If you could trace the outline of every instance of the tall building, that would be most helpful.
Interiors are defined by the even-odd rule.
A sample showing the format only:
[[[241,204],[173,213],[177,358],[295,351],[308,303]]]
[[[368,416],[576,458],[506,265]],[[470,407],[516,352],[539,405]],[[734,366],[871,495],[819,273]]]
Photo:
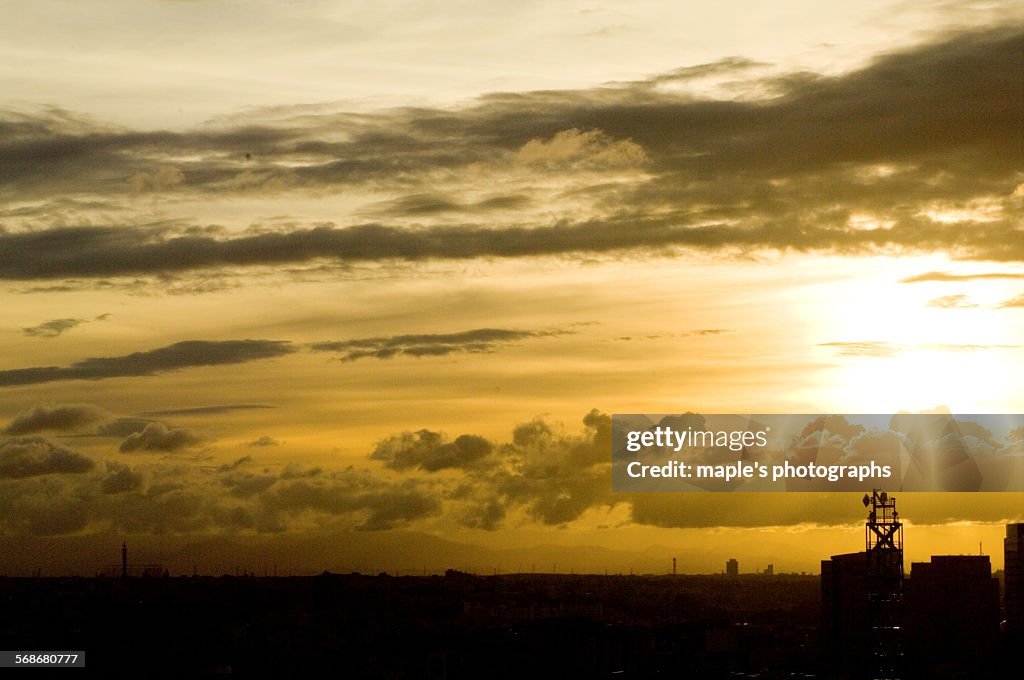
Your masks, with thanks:
[[[821,563],[821,640],[825,662],[830,671],[829,677],[889,679],[909,677],[903,674],[903,633],[902,628],[903,606],[903,525],[896,510],[895,499],[885,492],[877,489],[862,499],[868,513],[865,525],[865,551],[832,556]]]
[[[950,556],[932,556],[930,562],[913,563],[906,593],[907,657],[915,677],[942,677],[984,678],[991,677],[999,642],[999,582],[993,577],[989,557],[984,555],[954,555]]]
[[[726,561],[726,575],[730,577],[737,577],[739,573],[738,568],[738,561],[733,558]]]
[[[823,647],[823,658],[836,670],[844,671],[847,677],[867,677],[870,673],[872,655],[870,651],[872,641],[869,610],[868,554],[864,552],[835,555],[821,562],[821,640]]]
[[[1004,551],[1005,565],[1004,570],[1006,626],[1007,630],[1019,634],[1024,632],[1024,523],[1007,524],[1004,542]]]

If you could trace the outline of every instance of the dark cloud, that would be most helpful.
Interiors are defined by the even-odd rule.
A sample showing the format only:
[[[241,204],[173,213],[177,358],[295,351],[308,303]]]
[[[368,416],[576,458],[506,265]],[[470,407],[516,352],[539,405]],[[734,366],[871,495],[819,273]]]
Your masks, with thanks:
[[[724,58],[714,62],[679,68],[664,74],[654,76],[645,81],[651,85],[660,85],[666,83],[678,82],[731,73],[735,73],[769,65],[762,62],[758,62],[742,57],[733,56]]]
[[[30,337],[35,337],[52,338],[57,337],[70,330],[83,324],[99,321],[105,321],[111,316],[108,312],[90,319],[88,318],[66,318],[50,320],[33,327],[22,328],[23,334]]]
[[[261,474],[239,473],[235,472],[222,479],[222,484],[230,488],[233,495],[241,497],[248,497],[263,493],[278,481],[277,475],[269,474]]]
[[[170,428],[160,422],[150,422],[142,431],[131,434],[120,445],[119,450],[124,453],[139,452],[173,452],[198,445],[205,441],[204,437],[193,431],[186,428]]]
[[[979,493],[958,497],[947,492],[1005,491],[1009,478],[1019,479],[1024,453],[1018,436],[1012,432],[999,442],[983,423],[1000,423],[1000,418],[956,416],[947,413],[923,414],[902,414],[892,415],[887,426],[870,430],[847,421],[843,416],[822,416],[810,423],[783,454],[795,464],[848,465],[870,461],[890,463],[901,472],[898,487],[905,491],[944,490],[936,494],[915,493],[902,497],[911,510],[904,507],[903,514],[922,524],[949,522],[953,516],[1000,524],[1015,514],[1019,496]],[[830,493],[740,494],[637,493],[619,495],[631,503],[633,521],[660,527],[777,526],[808,524],[841,524],[848,521],[851,504],[859,494]],[[791,491],[802,491],[807,480],[792,480],[786,487]],[[845,490],[841,481],[835,491]],[[962,509],[952,511],[954,504]]]
[[[591,507],[604,505],[609,507],[613,502],[607,482],[609,477],[611,442],[611,417],[594,410],[582,418],[585,429],[583,436],[566,434],[547,428],[532,427],[515,429],[514,438],[518,443],[505,451],[515,457],[514,474],[499,474],[497,479],[501,497],[517,503],[521,493],[531,516],[545,524],[558,525],[574,520]]]
[[[493,352],[501,345],[515,342],[524,339],[572,334],[572,331],[554,329],[533,331],[490,328],[484,328],[447,334],[423,334],[365,338],[340,341],[314,343],[311,348],[318,351],[342,352],[344,361],[352,361],[363,358],[387,359],[401,354],[414,357],[439,356],[460,352],[479,353]]]
[[[294,479],[306,477],[315,477],[319,475],[323,472],[322,468],[316,467],[308,468],[296,463],[288,463],[282,470],[280,474],[280,479]]]
[[[462,504],[459,521],[470,527],[495,531],[512,512],[523,511],[532,519],[548,525],[561,525],[577,519],[589,508],[614,505],[610,484],[611,452],[611,418],[593,409],[583,420],[585,430],[582,435],[567,433],[547,422],[539,419],[514,427],[512,442],[497,446],[491,464],[470,466],[465,480],[452,494],[452,499]]]
[[[23,334],[32,337],[45,337],[50,338],[60,336],[65,332],[87,321],[83,319],[66,318],[48,321],[33,327],[27,327],[22,329]]]
[[[903,216],[890,228],[846,230],[847,211],[824,213],[808,210],[801,219],[796,214],[741,228],[723,223],[701,224],[697,215],[653,216],[639,212],[578,223],[549,226],[490,229],[473,226],[447,226],[416,230],[376,224],[339,228],[324,226],[285,233],[250,235],[221,239],[204,236],[182,236],[154,242],[149,236],[124,228],[87,227],[0,235],[0,277],[10,279],[55,278],[144,274],[221,266],[275,265],[324,259],[342,262],[548,256],[578,253],[608,253],[627,249],[673,255],[682,249],[751,251],[761,249],[804,252],[877,253],[900,251],[949,251],[966,258],[1024,262],[1024,247],[1015,241],[1016,229],[1011,221],[963,224],[934,223],[923,217]]]
[[[239,531],[279,532],[300,527],[325,526],[372,531],[400,528],[433,518],[489,531],[530,521],[558,527],[622,503],[630,509],[633,522],[660,527],[737,527],[849,523],[852,504],[862,495],[803,493],[784,494],[612,493],[610,484],[612,439],[610,417],[594,409],[583,418],[581,430],[569,430],[541,418],[515,425],[507,442],[491,442],[470,434],[451,441],[431,430],[388,438],[371,455],[372,469],[325,470],[297,466],[249,468],[250,456],[216,467],[172,459],[144,460],[130,467],[112,462],[93,474],[50,474],[93,471],[91,460],[39,438],[15,438],[0,445],[0,532],[46,535],[78,532],[88,526],[142,533]],[[780,454],[797,463],[845,464],[899,454],[911,462],[902,468],[904,490],[940,487],[949,490],[995,491],[1019,474],[1024,456],[1024,428],[996,438],[982,421],[936,413],[928,417],[897,415],[881,430],[868,430],[839,416],[823,416],[809,423]],[[975,494],[959,499],[960,517],[992,522],[1005,521],[1013,499],[995,498],[998,494]],[[947,495],[912,494],[908,498],[916,522],[944,522],[951,518]],[[700,423],[701,416],[690,413],[681,422]]]
[[[281,445],[279,441],[269,436],[265,435],[244,444],[249,447],[261,447],[276,446]]]
[[[725,526],[788,526],[812,523],[835,525],[848,523],[856,511],[851,509],[852,502],[857,502],[855,495],[835,493],[804,493],[785,494],[747,493],[740,494],[718,493],[684,494],[666,493],[638,493],[629,496],[634,523],[670,528],[686,527],[707,528]]]
[[[0,443],[0,478],[19,478],[62,473],[85,473],[93,469],[94,465],[92,459],[40,437],[15,437]]]
[[[432,472],[448,468],[462,468],[490,454],[494,448],[488,440],[475,435],[462,435],[449,443],[443,434],[426,430],[421,430],[415,433],[408,432],[393,436],[378,443],[370,458],[382,462],[389,468],[400,470],[416,467],[425,471]]]
[[[136,490],[142,485],[143,479],[143,475],[127,466],[114,463],[107,463],[107,474],[100,482],[100,493],[109,494],[123,493]]]
[[[216,193],[283,190],[313,192],[362,184],[398,196],[378,206],[390,223],[350,224],[351,216],[337,215],[338,224],[236,233],[97,222],[0,232],[0,277],[21,280],[149,276],[215,268],[325,261],[339,263],[543,256],[624,251],[665,254],[694,249],[736,254],[759,250],[840,253],[944,252],[956,258],[1024,262],[1024,242],[1019,237],[1021,144],[1024,109],[1024,33],[1017,27],[966,34],[879,57],[861,70],[834,77],[804,74],[749,80],[751,91],[772,95],[716,101],[662,89],[658,84],[750,69],[741,57],[683,69],[642,81],[581,90],[493,94],[464,107],[393,109],[372,114],[295,111],[293,118],[235,121],[208,130],[139,132],[99,127],[53,110],[37,117],[9,114],[0,124],[0,190],[25,197],[138,191]],[[513,172],[558,173],[567,196],[589,205],[567,217],[540,218],[528,210],[537,197],[525,183],[490,197],[465,197],[460,173],[477,178],[484,167],[499,181]],[[479,212],[500,205],[523,211],[501,224]],[[977,200],[995,208],[971,218]],[[613,182],[601,173],[636,171]],[[429,216],[435,223],[408,222]]]
[[[155,421],[147,419],[125,417],[121,417],[102,424],[97,428],[96,435],[102,436],[123,438],[143,431],[149,425]]]
[[[138,414],[144,417],[153,417],[205,415],[218,415],[235,411],[267,409],[273,408],[272,406],[256,404],[230,404],[226,405],[221,405],[175,409],[145,412]]]
[[[217,469],[218,472],[229,472],[237,469],[242,466],[252,462],[251,456],[243,456],[232,463],[220,465]]]
[[[269,517],[276,518],[309,511],[316,511],[334,515],[356,514],[363,518],[355,528],[370,531],[392,529],[438,513],[442,507],[438,498],[413,483],[397,484],[381,480],[366,473],[350,470],[317,479],[300,479],[275,485],[271,491],[262,495],[260,499],[264,521]]]
[[[162,348],[115,357],[91,358],[76,362],[66,367],[44,367],[1,370],[0,375],[0,386],[28,385],[63,380],[77,379],[96,380],[110,378],[136,376],[147,376],[192,367],[234,364],[281,356],[294,352],[295,348],[289,342],[262,340],[230,340],[226,341],[183,341]]]
[[[523,195],[499,195],[472,202],[463,202],[441,194],[415,194],[398,198],[371,206],[366,212],[372,215],[405,216],[424,216],[451,213],[483,213],[495,210],[509,210],[527,207],[531,202],[530,197]]]
[[[0,387],[36,384],[71,379],[101,380],[109,378],[147,376],[186,368],[235,364],[282,356],[298,351],[298,347],[287,341],[254,340],[196,341],[181,342],[153,350],[115,357],[85,359],[64,367],[55,366],[0,370]],[[455,353],[489,353],[504,345],[524,339],[572,334],[572,331],[558,329],[536,330],[485,329],[446,334],[427,334],[364,338],[341,341],[315,343],[309,346],[312,350],[342,353],[345,362],[368,357],[383,359],[401,354],[414,357],[439,356]],[[215,415],[237,410],[253,410],[273,407],[257,404],[240,404],[153,411],[143,416],[181,415]],[[122,419],[125,426],[134,427],[145,419]],[[101,430],[100,434],[114,434],[113,430]]]
[[[38,406],[17,415],[3,431],[9,435],[23,435],[46,431],[56,431],[61,432],[79,430],[86,426],[108,419],[110,415],[101,408],[87,404],[67,404],[69,405]]]
[[[88,502],[78,495],[72,495],[67,485],[60,483],[60,476],[31,477],[15,480],[7,480],[0,488],[0,529],[7,535],[13,534],[46,536],[75,533],[85,528],[89,522]]]

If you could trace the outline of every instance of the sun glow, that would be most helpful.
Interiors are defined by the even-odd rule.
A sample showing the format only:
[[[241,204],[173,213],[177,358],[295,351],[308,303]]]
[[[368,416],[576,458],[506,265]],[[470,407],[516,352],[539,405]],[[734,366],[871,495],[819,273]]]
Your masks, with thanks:
[[[836,282],[823,287],[828,297],[816,328],[822,339],[816,345],[822,357],[834,362],[834,368],[824,372],[830,394],[825,402],[849,412],[887,412],[924,409],[944,405],[956,412],[1002,412],[1023,407],[1018,391],[1022,350],[1020,322],[998,304],[1017,289],[1003,281],[974,281],[967,285],[947,282],[908,285],[899,282],[909,270],[935,268],[929,257],[910,264],[905,258],[874,262],[864,270],[872,272],[870,276]]]

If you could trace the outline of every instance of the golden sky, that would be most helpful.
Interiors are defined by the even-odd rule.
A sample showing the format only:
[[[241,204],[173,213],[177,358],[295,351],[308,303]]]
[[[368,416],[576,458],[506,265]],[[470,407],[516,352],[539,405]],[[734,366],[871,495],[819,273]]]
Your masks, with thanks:
[[[611,493],[607,420],[610,413],[884,413],[945,407],[957,413],[1021,413],[1024,376],[1024,10],[1016,2],[719,3],[462,3],[151,1],[19,3],[5,10],[0,35],[0,427],[0,536],[10,540],[104,534],[281,538],[303,532],[411,531],[495,549],[544,544],[675,550],[775,561],[777,570],[816,570],[820,557],[861,548],[859,495],[627,495]],[[999,566],[1001,522],[1022,518],[1020,494],[921,494],[900,499],[913,558],[989,546]],[[21,556],[0,569],[25,569]]]

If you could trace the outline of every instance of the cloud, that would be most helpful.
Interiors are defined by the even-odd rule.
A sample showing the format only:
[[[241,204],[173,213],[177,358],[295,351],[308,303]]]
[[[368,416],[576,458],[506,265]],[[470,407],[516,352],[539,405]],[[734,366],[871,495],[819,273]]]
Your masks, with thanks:
[[[251,456],[243,456],[232,463],[220,465],[217,469],[218,472],[229,472],[237,469],[247,464],[252,462]]]
[[[271,474],[234,473],[226,477],[222,480],[222,484],[231,488],[231,493],[236,496],[243,497],[248,497],[263,493],[278,481],[278,476]]]
[[[137,172],[129,179],[129,183],[133,190],[137,192],[162,190],[174,187],[185,182],[185,175],[179,168],[169,165],[165,165],[148,172]]]
[[[13,479],[63,473],[85,473],[93,469],[94,465],[92,459],[40,437],[15,437],[0,443],[0,478]]]
[[[488,228],[473,226],[444,226],[415,230],[378,224],[367,224],[343,228],[324,226],[281,233],[250,235],[219,239],[208,236],[179,236],[157,241],[127,228],[83,227],[14,234],[0,234],[0,278],[21,279],[115,276],[183,271],[221,266],[276,265],[324,260],[343,262],[416,261],[494,257],[514,258],[623,251],[674,254],[686,249],[750,251],[763,250],[864,254],[947,251],[965,258],[1024,262],[1024,247],[1015,244],[1015,228],[1008,220],[975,225],[967,232],[961,224],[932,223],[925,218],[905,216],[889,229],[842,230],[832,222],[839,216],[810,210],[801,217],[793,215],[744,227],[704,220],[697,215],[653,215],[639,212],[553,226]]]
[[[390,437],[378,443],[370,457],[374,460],[382,461],[387,467],[397,470],[402,470],[414,467],[430,472],[451,468],[462,468],[490,454],[493,450],[493,446],[487,439],[474,435],[462,435],[449,443],[443,434],[426,430],[421,430],[415,433],[408,432]]]
[[[289,463],[285,465],[280,474],[280,479],[294,479],[306,477],[316,477],[322,473],[323,469],[319,467],[308,468],[296,463]]]
[[[290,343],[281,341],[256,340],[201,341],[196,340],[180,342],[157,349],[115,357],[91,358],[76,362],[66,367],[43,367],[0,370],[0,386],[30,385],[55,381],[76,379],[95,380],[120,377],[150,376],[170,371],[193,367],[234,364],[281,356],[297,351]]]
[[[683,335],[708,336],[713,336],[734,333],[735,331],[728,329],[698,329],[686,333]]]
[[[499,210],[513,210],[527,207],[531,201],[526,195],[496,195],[477,201],[460,201],[442,194],[431,194],[427,193],[404,196],[376,204],[366,211],[369,214],[399,216],[420,216],[439,215],[447,213],[482,213]]]
[[[142,485],[143,479],[143,475],[127,466],[115,463],[107,463],[107,474],[100,482],[100,493],[109,494],[124,493],[136,490]]]
[[[520,162],[530,164],[562,164],[571,163],[576,165],[609,167],[638,165],[647,160],[643,148],[630,140],[613,140],[598,129],[583,131],[573,128],[558,132],[548,140],[534,138],[521,147],[517,153],[517,158]]]
[[[373,189],[371,212],[382,206],[388,223],[357,223],[366,206],[269,231],[240,222],[225,229],[182,228],[189,214],[173,225],[151,223],[148,213],[119,214],[117,224],[99,212],[74,224],[27,215],[20,227],[0,233],[0,277],[13,280],[158,276],[230,267],[535,257],[629,252],[638,257],[700,251],[736,256],[761,251],[855,254],[944,253],[955,259],[1022,262],[1020,182],[1020,74],[1024,69],[1024,33],[1013,27],[967,33],[877,57],[863,69],[836,76],[793,74],[750,80],[750,90],[771,96],[716,100],[679,93],[661,85],[749,67],[742,58],[684,68],[648,80],[575,90],[491,94],[461,107],[392,109],[357,113],[302,109],[279,110],[185,131],[134,131],[96,125],[62,112],[6,116],[0,123],[0,188],[30,201],[51,202],[64,195],[90,196],[97,202],[133,202],[124,178],[142,177],[142,185],[201,201],[232,199],[234,192],[292,192],[305,198],[342,188]],[[483,210],[487,201],[505,196],[508,214]],[[501,186],[501,195],[475,195],[470,187]]]
[[[112,315],[105,313],[91,319],[73,318],[66,318],[50,320],[33,327],[22,328],[23,334],[30,337],[39,337],[50,338],[57,337],[70,330],[80,325],[96,321],[102,321],[106,320]]]
[[[184,428],[170,428],[162,423],[153,422],[148,424],[142,431],[131,434],[121,443],[119,450],[124,453],[142,452],[173,452],[199,445],[206,439],[194,431]]]
[[[33,327],[27,327],[22,329],[23,334],[32,337],[56,337],[86,321],[82,319],[65,318],[48,321]]]
[[[122,438],[142,431],[154,421],[147,419],[124,417],[120,417],[104,423],[97,428],[96,435],[100,436],[117,437]]]
[[[377,531],[417,525],[450,527],[454,524],[487,531],[532,525],[564,526],[622,503],[636,524],[663,527],[730,527],[848,524],[860,508],[858,498],[840,493],[749,494],[613,493],[610,484],[612,439],[610,417],[594,409],[583,417],[581,428],[568,428],[541,418],[516,425],[502,442],[467,434],[450,440],[434,430],[397,434],[384,440],[367,458],[368,467],[327,470],[290,465],[252,468],[250,456],[216,466],[173,458],[140,458],[130,467],[111,462],[98,471],[89,459],[38,437],[11,439],[0,445],[0,532],[46,535],[79,532],[86,528],[143,533],[248,531],[273,532],[315,527]],[[926,417],[898,415],[890,419],[888,428],[868,430],[839,416],[822,417],[807,424],[792,445],[774,452],[797,463],[846,464],[898,455],[910,462],[902,467],[904,491],[940,484],[942,489],[994,491],[1024,470],[1023,429],[996,436],[984,425],[1004,423],[1000,417],[985,421],[939,414]],[[990,522],[1006,521],[1020,502],[990,494],[962,496],[911,494],[905,514],[921,524],[946,522],[952,517]]]
[[[497,445],[492,456],[466,469],[466,478],[450,495],[458,509],[452,509],[461,523],[469,527],[490,530],[498,529],[508,517],[520,514],[546,525],[562,525],[577,519],[591,507],[614,505],[610,484],[611,454],[611,418],[594,409],[582,419],[585,429],[582,435],[565,432],[560,428],[540,419],[515,426],[511,442]]]
[[[279,441],[269,436],[265,435],[246,443],[245,446],[250,447],[263,447],[276,446],[281,445]]]
[[[928,302],[928,306],[947,309],[958,308],[968,308],[977,307],[977,305],[970,302],[969,297],[963,294],[952,295],[944,296],[933,299]]]
[[[1024,294],[1016,297],[1009,299],[1000,304],[1000,308],[1017,308],[1024,307]]]
[[[331,515],[355,514],[362,517],[355,529],[370,531],[386,530],[404,526],[410,522],[437,514],[442,506],[437,498],[413,484],[397,484],[381,480],[367,474],[350,470],[319,479],[301,479],[275,485],[271,491],[260,496],[261,512],[275,518],[314,510]]]
[[[69,405],[38,406],[17,415],[3,431],[9,435],[25,435],[45,431],[54,431],[61,432],[79,430],[84,427],[110,418],[110,414],[99,407],[87,404],[67,404]]]
[[[256,404],[228,404],[226,405],[221,405],[172,409],[144,412],[139,414],[140,416],[149,417],[184,416],[192,416],[219,415],[235,411],[256,410],[273,408],[272,406]]]
[[[981,344],[959,343],[930,343],[917,346],[927,350],[935,350],[943,352],[966,352],[994,350],[1007,349],[1018,349],[1022,347],[1021,345],[1005,344]]]
[[[898,282],[903,283],[936,282],[962,282],[978,280],[995,280],[1006,279],[1011,280],[1024,279],[1024,273],[1004,272],[994,272],[974,274],[955,274],[944,272],[932,271],[902,279]]]
[[[840,356],[896,356],[903,353],[917,351],[964,352],[985,351],[993,349],[1017,349],[1022,345],[994,344],[978,344],[947,342],[934,342],[911,345],[905,345],[872,340],[861,342],[821,342],[817,347],[830,347],[835,349]]]
[[[122,356],[85,359],[64,367],[53,366],[0,370],[0,387],[27,385],[74,379],[95,380],[123,377],[149,376],[186,368],[235,364],[288,355],[297,351],[298,347],[287,341],[252,340],[204,341],[194,340],[181,342],[156,349]],[[489,353],[522,339],[559,336],[574,333],[563,329],[533,330],[518,330],[486,328],[447,334],[425,334],[364,338],[340,341],[313,343],[308,347],[313,350],[342,353],[344,362],[370,357],[384,359],[399,355],[415,357],[442,356],[454,353]],[[213,415],[235,410],[252,410],[272,407],[256,404],[240,404],[174,409],[150,412],[142,415]],[[126,421],[128,427],[134,427],[134,423]],[[147,422],[136,418],[135,422]]]
[[[1017,349],[1021,345],[999,344],[938,343],[927,343],[912,345],[903,345],[880,341],[851,341],[847,342],[835,342],[821,343],[817,346],[832,348],[839,356],[860,357],[892,357],[906,352],[919,351],[964,352],[1010,349]]]
[[[881,341],[848,341],[844,342],[835,342],[821,343],[817,346],[824,347],[834,348],[837,353],[842,356],[869,356],[882,357],[893,356],[897,354],[902,350],[899,347],[887,342]]]
[[[572,334],[572,331],[554,329],[533,331],[491,328],[483,328],[447,334],[419,334],[364,338],[340,341],[314,343],[310,347],[316,351],[342,352],[344,361],[353,361],[364,358],[388,359],[400,355],[416,357],[441,356],[456,353],[487,353],[495,351],[499,346],[525,339]]]
[[[808,425],[784,454],[795,464],[848,465],[872,460],[894,466],[901,474],[898,486],[905,492],[941,489],[947,492],[1004,491],[1009,478],[1021,479],[1024,457],[1012,432],[999,442],[984,424],[999,424],[1001,419],[982,416],[979,423],[964,415],[936,414],[893,414],[886,428],[868,430],[839,416],[820,417]],[[826,525],[847,523],[850,519],[851,493],[725,494],[651,493],[621,494],[630,500],[633,522],[661,527],[782,526],[814,523]],[[998,523],[1015,520],[1020,493],[1011,498],[993,494],[914,493],[902,497],[901,514],[921,524],[950,522],[952,518]],[[798,491],[809,480],[791,480],[786,487]],[[837,491],[843,490],[843,482],[838,482]]]
[[[693,66],[682,67],[669,72],[651,77],[645,82],[655,86],[667,83],[672,83],[716,76],[723,74],[733,73],[768,66],[768,64],[751,60],[746,58],[733,56],[724,58],[717,61]]]

